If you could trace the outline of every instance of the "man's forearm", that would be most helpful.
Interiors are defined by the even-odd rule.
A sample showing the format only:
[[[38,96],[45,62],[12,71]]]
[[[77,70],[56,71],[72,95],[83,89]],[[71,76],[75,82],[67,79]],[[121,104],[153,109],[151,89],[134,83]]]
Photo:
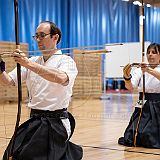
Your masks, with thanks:
[[[131,80],[126,81],[125,79],[125,86],[129,91],[133,91],[133,87],[131,81]]]
[[[49,81],[57,83],[62,84],[66,83],[68,81],[68,77],[66,73],[55,68],[50,69],[50,68],[43,66],[34,62],[29,62],[31,63],[28,63],[25,67],[39,75],[45,79]]]
[[[4,71],[4,72],[0,74],[0,83],[4,85],[10,85],[14,86],[16,84],[14,82],[8,74]]]

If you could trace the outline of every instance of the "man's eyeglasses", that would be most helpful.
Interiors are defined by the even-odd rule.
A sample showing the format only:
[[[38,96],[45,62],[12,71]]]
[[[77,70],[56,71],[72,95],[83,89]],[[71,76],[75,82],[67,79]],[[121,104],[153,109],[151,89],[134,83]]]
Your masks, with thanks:
[[[52,34],[50,33],[47,34],[43,32],[39,32],[38,34],[37,32],[35,36],[31,36],[37,41],[37,39],[42,40],[48,35]]]

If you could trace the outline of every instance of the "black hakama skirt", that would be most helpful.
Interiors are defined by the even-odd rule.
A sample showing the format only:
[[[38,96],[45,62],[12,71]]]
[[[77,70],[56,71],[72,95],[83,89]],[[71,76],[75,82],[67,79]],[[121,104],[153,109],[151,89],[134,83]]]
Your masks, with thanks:
[[[145,99],[146,101],[142,109],[142,113],[138,129],[136,140],[136,146],[139,146],[149,148],[160,148],[160,94],[158,93],[145,93]],[[119,138],[118,143],[122,145],[129,146],[134,146],[134,138],[137,124],[141,109],[136,107],[134,112],[131,117],[129,124],[126,129],[124,135],[124,137]],[[140,93],[139,100],[143,99],[142,98],[142,93]]]
[[[83,152],[81,147],[69,141],[67,133],[65,128],[61,120],[63,118],[69,118],[71,126],[71,136],[73,133],[75,125],[75,121],[73,117],[69,112],[62,110],[53,111],[53,112],[48,111],[32,110],[31,113],[31,117],[30,119],[19,126],[14,145],[13,151],[12,160],[81,160],[82,158]],[[8,156],[10,155],[11,140],[4,154],[3,159],[4,160],[8,160]]]

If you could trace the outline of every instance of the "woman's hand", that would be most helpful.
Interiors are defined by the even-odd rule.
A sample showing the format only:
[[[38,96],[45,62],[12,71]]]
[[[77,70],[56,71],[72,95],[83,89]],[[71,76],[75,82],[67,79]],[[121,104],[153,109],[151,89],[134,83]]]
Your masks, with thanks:
[[[142,62],[140,65],[142,72],[147,72],[149,69],[148,65],[146,63]]]
[[[131,64],[127,64],[123,69],[123,77],[127,79],[128,79],[132,76],[130,75],[131,69]]]

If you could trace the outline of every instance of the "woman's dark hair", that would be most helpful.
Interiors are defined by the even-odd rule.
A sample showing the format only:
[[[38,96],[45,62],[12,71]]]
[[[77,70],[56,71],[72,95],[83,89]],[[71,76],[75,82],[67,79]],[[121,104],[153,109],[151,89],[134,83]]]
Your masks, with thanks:
[[[150,49],[154,49],[157,54],[160,54],[160,44],[156,43],[152,43],[148,46],[147,50],[147,54],[148,53]]]
[[[53,35],[58,34],[59,36],[57,43],[57,45],[60,41],[62,36],[61,30],[56,26],[57,25],[50,21],[43,21],[39,24],[44,23],[46,23],[50,24],[50,31],[51,37],[52,39]]]

